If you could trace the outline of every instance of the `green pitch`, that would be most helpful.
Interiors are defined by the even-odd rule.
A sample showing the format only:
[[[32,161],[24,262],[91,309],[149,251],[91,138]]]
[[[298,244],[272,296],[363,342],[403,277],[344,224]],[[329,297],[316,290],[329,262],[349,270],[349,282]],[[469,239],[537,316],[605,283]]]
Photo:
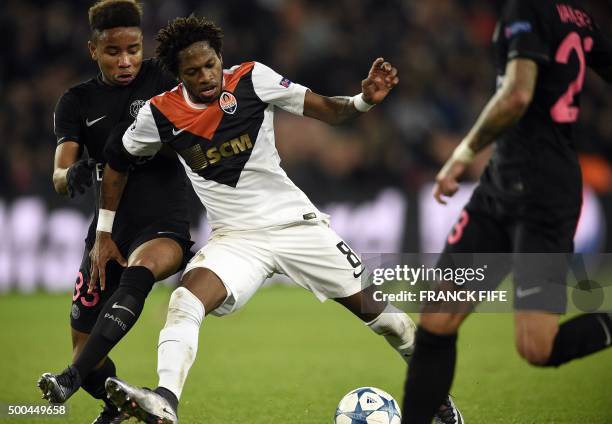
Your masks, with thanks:
[[[284,423],[331,423],[337,403],[345,393],[359,386],[375,386],[390,392],[401,403],[405,364],[383,339],[373,334],[339,305],[332,302],[321,304],[309,293],[299,288],[277,286],[261,290],[243,310],[229,317],[207,317],[202,328],[198,356],[186,384],[179,413],[182,423]],[[556,370],[531,368],[520,360],[513,347],[513,323],[511,314],[480,314],[469,319],[460,335],[458,367],[453,392],[468,423],[612,423],[612,349]],[[0,351],[0,403],[5,413],[7,404],[42,403],[35,383],[41,372],[61,370],[70,362],[69,315],[70,295],[37,294],[30,296],[9,295],[0,297],[0,322],[2,326],[2,341]],[[116,363],[119,376],[130,382],[151,387],[156,385],[156,344],[158,333],[164,322],[169,290],[161,287],[152,293],[136,327],[111,355]],[[80,390],[70,401],[68,417],[51,419],[10,419],[0,414],[0,422],[90,423],[99,410],[99,403]]]

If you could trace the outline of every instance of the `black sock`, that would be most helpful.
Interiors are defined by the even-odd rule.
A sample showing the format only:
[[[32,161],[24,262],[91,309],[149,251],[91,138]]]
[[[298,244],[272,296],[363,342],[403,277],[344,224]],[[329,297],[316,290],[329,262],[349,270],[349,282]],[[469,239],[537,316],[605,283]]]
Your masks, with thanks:
[[[84,348],[74,363],[75,367],[82,378],[86,378],[93,369],[128,332],[136,322],[144,306],[145,300],[155,281],[154,275],[146,267],[136,266],[127,268],[122,274],[119,286],[114,294],[109,298],[97,319],[96,323]]]
[[[92,370],[83,381],[81,387],[94,398],[101,400],[111,409],[116,411],[116,407],[108,400],[105,388],[105,382],[108,377],[116,377],[116,369],[112,360],[108,356],[106,360],[100,368]]]
[[[408,375],[405,386],[403,405],[403,424],[430,424],[434,416],[448,395],[453,378],[456,358],[456,345],[457,335],[438,335],[430,332],[419,325],[416,335],[415,350],[408,369]]]
[[[603,313],[596,313],[592,314],[584,314],[565,322],[559,326],[559,330],[556,336],[551,354],[546,366],[558,366],[575,359],[583,357],[608,347],[612,346],[612,319],[609,314]]]
[[[178,415],[178,403],[179,403],[178,399],[174,393],[164,387],[159,386],[153,390],[155,392],[166,399],[170,404],[173,408],[176,414]]]

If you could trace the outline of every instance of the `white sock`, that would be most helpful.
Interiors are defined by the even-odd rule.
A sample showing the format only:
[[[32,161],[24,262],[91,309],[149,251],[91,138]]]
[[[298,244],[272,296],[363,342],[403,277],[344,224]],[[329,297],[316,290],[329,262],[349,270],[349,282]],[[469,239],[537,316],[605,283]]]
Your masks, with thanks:
[[[173,392],[179,399],[188,373],[194,361],[197,354],[199,329],[205,314],[204,306],[200,300],[186,288],[180,286],[172,293],[169,304],[166,323],[159,336],[157,373],[159,377],[159,385]]]
[[[376,333],[383,336],[392,347],[397,350],[407,363],[414,350],[414,346],[416,329],[416,325],[406,313],[391,304],[387,305],[381,314],[373,320],[365,324]]]

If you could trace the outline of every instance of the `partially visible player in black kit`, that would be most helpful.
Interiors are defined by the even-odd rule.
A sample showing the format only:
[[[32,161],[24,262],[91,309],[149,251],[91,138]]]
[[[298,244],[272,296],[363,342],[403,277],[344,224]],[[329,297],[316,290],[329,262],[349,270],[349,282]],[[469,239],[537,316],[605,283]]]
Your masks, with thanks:
[[[581,207],[582,181],[573,139],[574,125],[578,118],[580,95],[587,65],[612,84],[612,43],[600,31],[579,0],[508,0],[493,37],[500,85],[475,124],[437,176],[434,197],[441,203],[445,203],[442,196],[451,196],[459,189],[458,180],[476,153],[496,140],[496,149],[476,189],[448,239],[441,261],[456,253],[511,253],[514,258],[516,348],[520,355],[532,365],[554,367],[609,347],[612,322],[609,313],[584,314],[559,324],[559,317],[566,305],[565,280],[568,266],[546,267],[547,275],[542,275],[542,267],[532,264],[535,258],[573,251],[573,238]],[[416,348],[409,367],[403,407],[404,423],[416,424],[430,423],[450,389],[455,369],[457,331],[469,312],[431,312],[427,305],[421,316],[416,338]]]
[[[100,285],[96,286],[97,275],[90,279],[90,252],[95,249],[96,229],[107,231],[112,218],[94,216],[87,235],[84,254],[72,299],[71,319],[73,350],[73,364],[60,374],[44,373],[38,384],[45,398],[54,403],[64,403],[80,386],[95,398],[105,401],[104,409],[93,423],[119,423],[123,419],[117,410],[106,398],[104,383],[107,378],[116,375],[114,362],[106,356],[135,323],[142,310],[145,300],[155,281],[163,279],[177,272],[188,259],[190,242],[187,201],[187,187],[184,173],[175,155],[158,154],[151,162],[134,168],[125,187],[130,196],[117,211],[112,227],[112,237],[119,249],[108,253],[114,259],[107,268],[100,270]],[[175,79],[163,71],[156,60],[142,60],[141,6],[133,0],[101,0],[89,8],[89,20],[92,33],[89,48],[92,59],[98,63],[100,75],[69,89],[59,100],[55,113],[55,130],[57,142],[53,180],[56,191],[73,197],[77,192],[82,193],[93,183],[97,200],[107,151],[121,148],[121,136],[137,115],[139,107],[148,99],[175,86]],[[86,147],[88,158],[80,159]]]

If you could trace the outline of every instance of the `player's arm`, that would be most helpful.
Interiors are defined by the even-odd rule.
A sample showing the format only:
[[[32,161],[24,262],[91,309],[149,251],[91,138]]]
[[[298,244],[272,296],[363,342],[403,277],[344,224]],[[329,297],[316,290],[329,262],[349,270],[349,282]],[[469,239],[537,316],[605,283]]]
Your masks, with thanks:
[[[86,187],[91,186],[95,161],[91,159],[79,159],[82,153],[82,146],[79,142],[80,129],[78,101],[73,93],[67,91],[59,100],[54,113],[54,130],[57,137],[57,144],[54,161],[54,169],[52,179],[56,193],[73,197],[77,192],[83,194]]]
[[[509,61],[506,67],[504,79],[502,85],[484,108],[476,122],[437,175],[434,190],[434,196],[439,203],[446,204],[441,196],[453,196],[459,188],[458,179],[477,154],[518,121],[528,109],[533,97],[537,80],[538,66],[534,60],[523,58],[518,58]]]
[[[100,209],[98,212],[98,224],[96,230],[96,239],[90,253],[91,262],[90,279],[88,287],[88,293],[92,293],[99,277],[101,290],[105,290],[106,276],[106,265],[110,260],[114,260],[124,267],[127,267],[127,261],[120,252],[116,244],[111,237],[114,218],[120,202],[128,177],[128,171],[123,172],[115,170],[107,164],[104,170],[101,186],[100,201]]]
[[[397,75],[397,69],[387,62],[382,58],[378,58],[374,62],[366,78],[362,82],[362,92],[354,97],[328,97],[317,94],[309,90],[305,92],[303,115],[314,118],[333,125],[341,124],[362,114],[367,111],[375,105],[381,103],[388,94],[399,82]]]
[[[127,266],[127,262],[120,252],[116,244],[111,237],[115,215],[120,203],[128,178],[129,169],[143,160],[154,155],[161,147],[161,141],[148,103],[140,110],[136,121],[123,133],[127,125],[119,124],[110,135],[105,147],[105,155],[107,162],[102,178],[100,198],[100,209],[98,213],[98,222],[96,230],[96,240],[90,254],[91,262],[91,275],[88,292],[92,293],[99,276],[101,289],[105,290],[105,278],[106,264],[113,259],[123,266]]]
[[[78,161],[81,151],[79,144],[73,141],[66,141],[56,147],[55,153],[53,177],[52,178],[55,191],[59,194],[68,195],[68,181],[67,176],[69,168]]]

